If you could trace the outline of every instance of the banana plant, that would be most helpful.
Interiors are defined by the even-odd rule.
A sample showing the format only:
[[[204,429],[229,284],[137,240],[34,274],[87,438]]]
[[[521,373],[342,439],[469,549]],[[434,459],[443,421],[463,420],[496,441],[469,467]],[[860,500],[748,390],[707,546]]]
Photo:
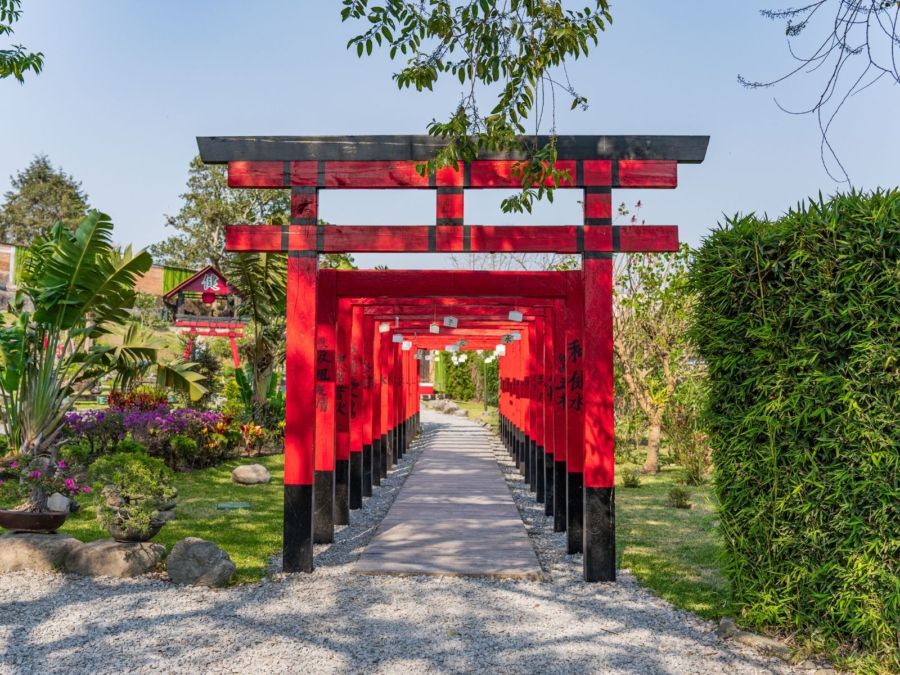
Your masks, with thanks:
[[[60,221],[45,236],[36,238],[22,273],[21,284],[9,308],[14,321],[0,330],[0,393],[11,447],[26,455],[54,454],[66,412],[73,408],[77,392],[93,386],[100,378],[113,373],[119,385],[126,385],[155,365],[158,386],[172,386],[187,392],[194,400],[207,392],[189,363],[164,364],[159,361],[162,345],[153,340],[151,334],[128,322],[136,299],[135,282],[151,268],[152,260],[147,251],[117,250],[112,243],[113,224],[107,215],[92,210],[73,233]],[[105,344],[97,340],[113,333],[121,334],[121,345]]]

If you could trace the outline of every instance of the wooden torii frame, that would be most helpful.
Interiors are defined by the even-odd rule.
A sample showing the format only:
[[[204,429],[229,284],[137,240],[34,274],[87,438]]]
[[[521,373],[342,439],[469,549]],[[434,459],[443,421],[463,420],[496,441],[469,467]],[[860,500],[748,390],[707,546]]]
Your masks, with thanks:
[[[225,245],[231,251],[288,251],[286,364],[288,396],[285,435],[285,519],[284,564],[286,571],[312,571],[315,427],[304,422],[315,408],[318,254],[328,252],[504,251],[577,253],[583,256],[581,287],[584,295],[583,344],[580,350],[583,361],[583,446],[584,578],[588,581],[614,581],[614,445],[612,321],[612,257],[615,252],[664,252],[678,249],[677,226],[612,226],[612,188],[675,188],[678,163],[702,163],[709,142],[706,136],[564,136],[556,138],[557,168],[569,170],[572,181],[562,186],[584,190],[584,222],[567,226],[482,226],[465,224],[463,206],[465,189],[518,187],[511,168],[521,157],[514,153],[482,153],[481,159],[422,178],[415,170],[415,164],[433,157],[442,140],[426,136],[210,137],[197,139],[203,162],[228,164],[229,186],[245,188],[282,188],[291,190],[291,224],[287,226],[229,226]],[[348,189],[432,189],[436,191],[436,224],[412,226],[318,226],[318,190]],[[432,273],[419,273],[416,284]]]

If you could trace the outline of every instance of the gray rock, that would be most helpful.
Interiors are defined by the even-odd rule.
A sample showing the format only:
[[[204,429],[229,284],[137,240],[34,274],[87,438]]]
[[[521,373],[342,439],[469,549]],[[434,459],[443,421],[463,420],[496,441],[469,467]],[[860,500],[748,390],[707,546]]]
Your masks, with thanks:
[[[449,401],[444,405],[443,410],[444,414],[451,415],[456,413],[460,409],[455,402]]]
[[[155,507],[159,511],[173,511],[176,507],[176,500],[171,500],[169,501],[161,502]]]
[[[737,631],[737,626],[733,617],[727,616],[721,617],[721,619],[716,631],[717,636],[722,639],[727,639]]]
[[[62,512],[69,513],[70,509],[70,499],[61,493],[55,492],[48,499],[47,505],[50,510],[56,512]]]
[[[235,483],[247,485],[270,483],[271,475],[264,466],[257,464],[236,467],[232,472],[231,479]]]
[[[163,510],[154,512],[153,517],[159,520],[166,522],[175,521],[176,517],[174,510]]]
[[[139,543],[131,543],[117,542],[112,539],[103,539],[85,544],[73,550],[65,559],[65,567],[68,572],[84,576],[105,576],[123,578],[136,577],[156,570],[166,553],[166,548],[162,545],[149,542]]]
[[[113,508],[120,508],[125,505],[125,501],[113,485],[108,485],[103,488],[102,494],[105,499],[106,506]]]
[[[224,585],[232,578],[236,571],[236,567],[226,552],[218,547],[215,543],[192,537],[181,540],[175,544],[167,560],[167,569],[170,579],[175,583],[198,586],[206,586],[215,587]]]
[[[432,405],[433,409],[438,411],[443,412],[444,408],[447,404],[447,401],[442,400],[438,400]]]
[[[453,414],[457,417],[468,417],[469,415],[469,411],[465,409],[457,409]]]
[[[49,534],[9,532],[0,536],[0,572],[8,572],[26,570],[51,571],[62,566],[68,554],[77,548],[83,546],[81,542],[70,535],[61,533]]]
[[[742,631],[736,631],[731,636],[736,642],[752,648],[764,655],[778,658],[789,663],[794,662],[796,655],[793,650],[779,642],[763,636],[759,636],[753,633]]]

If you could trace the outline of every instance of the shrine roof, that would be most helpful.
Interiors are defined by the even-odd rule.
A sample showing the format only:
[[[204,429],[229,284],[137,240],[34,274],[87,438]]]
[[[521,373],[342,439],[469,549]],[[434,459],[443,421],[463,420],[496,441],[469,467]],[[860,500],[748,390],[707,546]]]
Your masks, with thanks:
[[[208,164],[226,163],[230,161],[424,161],[432,158],[437,151],[446,145],[446,140],[425,135],[361,135],[357,136],[217,136],[197,138],[201,159]],[[705,158],[710,136],[626,135],[607,136],[589,135],[570,135],[556,137],[558,160],[668,160],[683,163],[701,163]],[[477,157],[481,160],[514,160],[523,158],[520,152],[498,152],[482,150]],[[537,136],[539,147],[548,142],[549,136]],[[523,142],[533,142],[534,137],[522,137]]]

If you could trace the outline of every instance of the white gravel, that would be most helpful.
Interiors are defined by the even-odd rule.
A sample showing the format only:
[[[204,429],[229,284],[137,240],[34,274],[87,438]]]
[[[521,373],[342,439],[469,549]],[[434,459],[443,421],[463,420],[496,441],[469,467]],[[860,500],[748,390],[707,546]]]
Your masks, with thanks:
[[[349,570],[392,501],[421,450],[415,447],[361,511],[351,513],[352,526],[340,528],[334,545],[318,547],[314,575],[276,575],[260,584],[223,589],[181,588],[153,576],[132,580],[92,579],[52,573],[0,573],[0,675],[107,673],[498,673],[751,674],[803,672],[716,639],[713,624],[673,607],[638,587],[631,575],[622,571],[617,584],[586,584],[580,579],[581,557],[564,555],[563,537],[544,526],[543,506],[537,508],[499,443],[496,452],[549,578],[543,582],[422,576],[400,577],[353,575]],[[442,419],[437,413],[423,411],[425,433]]]

